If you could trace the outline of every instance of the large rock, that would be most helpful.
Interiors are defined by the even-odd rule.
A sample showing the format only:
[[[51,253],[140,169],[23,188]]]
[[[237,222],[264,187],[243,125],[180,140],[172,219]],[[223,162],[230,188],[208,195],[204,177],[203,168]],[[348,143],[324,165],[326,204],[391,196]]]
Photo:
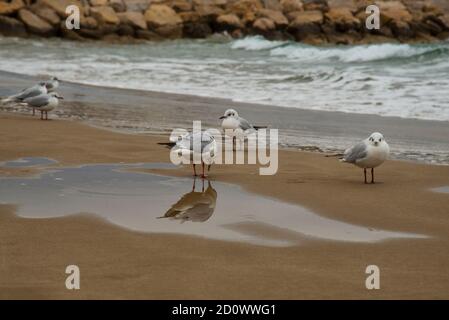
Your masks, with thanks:
[[[268,18],[262,17],[264,18],[258,18],[253,24],[253,28],[263,34],[271,32],[275,30],[276,29],[276,25],[274,21]]]
[[[182,20],[178,14],[171,8],[166,5],[151,5],[145,13],[145,19],[149,28],[153,29],[158,35],[169,38],[178,38],[182,36]]]
[[[191,11],[187,12],[180,12],[179,15],[184,23],[195,23],[200,21],[201,19],[201,17],[197,12]]]
[[[399,1],[376,1],[375,4],[379,7],[381,19],[381,24],[387,24],[392,21],[399,22],[397,21],[407,22],[407,23],[412,21],[413,17],[404,5]]]
[[[27,34],[25,26],[22,22],[13,18],[5,16],[0,16],[0,34],[6,36],[25,37]]]
[[[296,15],[295,19],[290,25],[291,28],[300,28],[307,25],[312,24],[316,24],[318,25],[323,23],[323,15],[321,11],[306,11],[300,12]]]
[[[214,20],[219,16],[225,13],[224,11],[221,7],[209,5],[202,5],[200,6],[195,6],[195,12],[202,18],[210,21]]]
[[[149,7],[151,2],[153,1],[149,0],[126,0],[125,4],[126,6],[126,10],[129,11],[135,11],[142,12],[146,11]]]
[[[145,19],[148,25],[152,27],[158,27],[170,25],[178,25],[182,23],[182,19],[180,17],[173,9],[166,5],[151,5],[145,13]]]
[[[264,4],[266,9],[278,11],[282,11],[282,7],[279,0],[264,0]]]
[[[282,10],[284,14],[287,14],[291,12],[299,11],[303,11],[303,3],[300,1],[302,0],[281,0],[280,2]]]
[[[85,16],[81,16],[80,19],[80,25],[81,29],[88,29],[92,30],[93,29],[97,29],[99,25],[97,20],[94,18],[90,16],[86,17]]]
[[[348,8],[332,8],[324,15],[331,25],[333,25],[339,31],[344,32],[351,29],[359,29],[361,25],[360,20],[353,16],[352,11]]]
[[[215,6],[224,6],[228,4],[226,3],[231,2],[228,0],[193,0],[194,7],[195,6],[208,6],[206,5]]]
[[[135,12],[129,11],[130,12],[125,12],[117,14],[122,24],[126,24],[138,29],[146,30],[147,28],[147,24],[143,14],[139,12]]]
[[[108,4],[108,0],[89,0],[90,5],[93,6],[106,6]]]
[[[183,32],[184,35],[190,38],[194,38],[196,39],[201,38],[205,38],[211,35],[212,34],[212,30],[208,23],[200,22],[186,22],[188,23],[184,23]]]
[[[288,20],[282,12],[274,10],[267,9],[263,9],[258,11],[257,16],[263,18],[267,18],[275,23],[276,27],[281,28],[283,28],[287,26],[289,22],[288,21]]]
[[[289,31],[294,35],[297,40],[302,41],[307,39],[310,44],[311,39],[321,33],[321,28],[320,26],[323,22],[323,15],[321,11],[315,10],[311,11],[306,11],[298,13],[295,19],[290,23],[289,27]]]
[[[231,30],[243,28],[244,26],[240,19],[237,15],[233,14],[226,14],[224,15],[220,15],[217,19],[216,21],[219,27],[220,31],[225,30]]]
[[[41,5],[34,5],[29,8],[29,9],[38,16],[54,26],[58,26],[61,22],[61,18],[58,16],[54,10],[48,7]]]
[[[238,0],[234,2],[230,2],[227,6],[227,10],[232,13],[238,15],[242,19],[244,23],[249,22],[251,23],[255,21],[257,12],[264,8],[260,0]]]
[[[109,0],[109,5],[113,8],[115,12],[119,13],[120,12],[125,12],[127,8],[125,2],[122,0]]]
[[[324,12],[328,10],[328,7],[327,0],[302,0],[304,6],[304,10],[319,10]]]
[[[80,15],[84,15],[84,8],[80,1],[78,0],[38,0],[37,4],[42,4],[47,6],[52,9],[62,18],[64,18],[68,16],[66,12],[66,8],[71,5],[76,5],[80,10]]]
[[[106,24],[117,25],[120,23],[120,19],[112,8],[108,6],[100,6],[98,7],[92,7],[90,10],[91,15],[101,24]]]
[[[365,7],[369,5],[369,3],[364,3],[364,1],[360,1],[356,2],[356,0],[328,0],[327,3],[330,10],[333,9],[337,9],[344,8],[348,9],[353,13],[355,13],[360,9],[358,8],[362,9],[367,8]],[[369,0],[367,1],[371,1],[373,0]]]
[[[20,19],[26,26],[30,33],[33,33],[46,36],[52,34],[55,30],[52,25],[51,25],[47,22],[27,9],[22,9],[18,11],[18,16]]]
[[[10,2],[0,2],[0,15],[12,15],[19,11],[21,9],[25,7],[25,2],[24,4],[23,0],[14,0]]]
[[[193,6],[191,2],[186,0],[173,0],[171,3],[171,7],[177,12],[187,12],[192,10]]]

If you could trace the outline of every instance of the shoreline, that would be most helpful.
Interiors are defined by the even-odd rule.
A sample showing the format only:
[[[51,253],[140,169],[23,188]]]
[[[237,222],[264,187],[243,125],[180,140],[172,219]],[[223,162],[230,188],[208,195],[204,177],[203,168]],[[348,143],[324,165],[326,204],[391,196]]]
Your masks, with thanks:
[[[2,257],[0,270],[3,275],[0,285],[2,298],[38,298],[77,299],[90,298],[221,299],[326,299],[335,298],[362,299],[379,298],[446,299],[449,287],[447,272],[449,265],[449,249],[447,209],[449,205],[449,195],[430,191],[433,187],[449,185],[449,167],[414,164],[398,161],[389,161],[378,170],[378,184],[363,186],[361,170],[315,153],[280,150],[280,169],[277,175],[268,177],[256,175],[257,166],[213,166],[209,179],[238,185],[253,193],[306,207],[323,216],[349,223],[383,229],[424,234],[432,237],[427,239],[388,240],[376,243],[354,243],[309,239],[300,246],[277,248],[213,240],[182,235],[134,232],[110,224],[94,216],[73,215],[57,218],[27,219],[14,216],[14,205],[0,204],[0,221]],[[89,163],[149,162],[168,162],[168,149],[155,144],[165,137],[160,136],[116,133],[91,127],[76,121],[40,121],[31,117],[0,113],[0,141],[4,147],[0,152],[0,161],[15,159],[26,156],[41,156],[58,160],[59,166]],[[74,293],[64,289],[64,267],[74,261],[80,265],[82,272],[82,290]],[[382,289],[377,291],[366,290],[364,286],[366,265],[378,264],[382,273]],[[174,170],[147,170],[165,175],[190,176],[190,167]],[[173,274],[184,274],[183,281],[176,280]],[[34,280],[28,281],[31,273]]]
[[[363,139],[372,132],[381,131],[392,146],[392,158],[417,162],[439,164],[449,164],[449,143],[447,139],[449,128],[446,121],[411,119],[367,114],[312,110],[232,101],[227,99],[143,90],[88,85],[72,82],[64,82],[58,90],[65,99],[58,109],[57,117],[63,119],[79,120],[94,126],[121,132],[148,134],[167,134],[175,128],[191,128],[193,120],[201,120],[203,127],[219,127],[219,118],[227,108],[234,108],[244,117],[256,125],[266,125],[270,128],[279,130],[280,146],[300,150],[320,150],[326,152],[342,151],[352,144]],[[43,78],[42,76],[32,76],[0,71],[0,96],[6,96]],[[29,113],[24,108],[23,113]]]

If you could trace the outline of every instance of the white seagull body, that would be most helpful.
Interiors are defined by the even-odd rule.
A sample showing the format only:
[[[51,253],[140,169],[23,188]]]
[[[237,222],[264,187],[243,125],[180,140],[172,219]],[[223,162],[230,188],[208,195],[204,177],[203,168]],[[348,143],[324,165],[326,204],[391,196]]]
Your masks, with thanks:
[[[206,131],[199,132],[191,133],[185,135],[178,140],[172,150],[172,152],[176,152],[189,162],[194,161],[195,155],[201,159],[202,169],[202,177],[205,177],[204,169],[204,165],[207,164],[209,169],[214,160],[217,153],[217,146],[215,138],[211,134]],[[194,176],[196,176],[195,163],[191,163],[193,164]]]
[[[364,169],[365,179],[365,183],[367,183],[366,176],[366,169],[372,168],[371,169],[372,178],[371,183],[374,183],[374,169],[384,163],[388,158],[390,151],[389,145],[388,144],[381,133],[375,132],[366,139],[357,144],[350,148],[345,151],[341,160],[344,162],[350,163]]]
[[[43,114],[44,115],[45,113],[45,120],[47,120],[48,120],[48,111],[50,111],[57,107],[59,103],[59,99],[63,99],[55,92],[51,92],[53,93],[38,95],[40,96],[31,97],[24,100],[23,101],[24,104],[34,109],[38,109],[41,113],[41,120],[44,120]]]

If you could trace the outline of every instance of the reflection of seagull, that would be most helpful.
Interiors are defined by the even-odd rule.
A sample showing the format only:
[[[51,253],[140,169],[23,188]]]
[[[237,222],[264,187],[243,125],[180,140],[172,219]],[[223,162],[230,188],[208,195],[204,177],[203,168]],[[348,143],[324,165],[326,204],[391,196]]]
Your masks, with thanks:
[[[217,153],[217,145],[215,139],[211,134],[206,131],[191,133],[181,136],[177,142],[163,143],[157,143],[161,145],[166,145],[172,148],[171,152],[175,152],[185,160],[192,163],[193,167],[194,176],[197,176],[196,171],[196,165],[194,162],[196,156],[200,158],[202,167],[202,177],[205,178],[205,164],[209,165],[208,166],[208,172],[212,164]]]
[[[229,109],[225,111],[224,115],[219,118],[223,120],[221,126],[225,133],[229,135],[230,133],[233,138],[233,148],[236,141],[236,136],[243,136],[247,134],[251,133],[258,129],[267,128],[263,126],[254,126],[245,119],[239,116],[236,110],[232,109]]]
[[[56,90],[59,86],[59,84],[60,80],[56,77],[52,77],[51,79],[45,82],[44,82],[46,87],[48,91],[48,92],[52,92]]]
[[[23,101],[23,104],[28,106],[34,108],[38,109],[41,113],[41,120],[44,120],[44,113],[45,115],[45,120],[48,120],[48,111],[50,111],[57,107],[59,102],[58,99],[64,99],[55,92],[52,92],[48,94],[44,94],[37,96],[28,98]]]
[[[22,91],[5,99],[2,100],[3,103],[12,102],[20,102],[25,100],[25,99],[41,95],[47,93],[47,89],[45,81],[40,83],[32,87],[25,89]],[[33,107],[33,116],[35,113],[35,111]]]
[[[341,161],[351,163],[359,167],[364,169],[365,184],[367,181],[366,169],[371,167],[371,177],[372,175],[371,183],[374,183],[374,168],[380,165],[388,158],[389,154],[389,146],[381,133],[376,132],[371,134],[371,136],[350,148],[345,151],[341,160]]]
[[[208,187],[204,192],[204,180],[202,180],[202,192],[195,192],[195,185],[196,179],[194,179],[192,191],[184,195],[160,218],[168,218],[177,220],[181,220],[181,222],[189,221],[196,222],[206,222],[212,215],[216,206],[217,192],[211,185],[210,181],[208,181]]]

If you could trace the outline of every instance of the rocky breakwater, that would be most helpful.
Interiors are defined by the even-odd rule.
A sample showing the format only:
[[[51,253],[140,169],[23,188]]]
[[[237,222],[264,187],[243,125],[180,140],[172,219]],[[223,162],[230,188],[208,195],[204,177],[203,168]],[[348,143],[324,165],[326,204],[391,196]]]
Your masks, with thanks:
[[[290,39],[312,44],[338,43],[343,44],[389,42],[393,41],[408,42],[431,42],[449,38],[449,0],[443,0],[307,0],[0,0],[0,35],[26,37],[32,36],[51,37],[61,37],[78,40],[98,39],[112,41],[160,40],[182,38],[205,38],[214,33],[226,33],[235,38],[251,35],[262,35],[270,39]],[[369,15],[365,11],[368,5],[376,5],[380,11],[380,29],[367,30],[365,23]],[[80,13],[80,29],[68,29],[65,22],[68,16],[65,9],[71,5],[77,5]]]

